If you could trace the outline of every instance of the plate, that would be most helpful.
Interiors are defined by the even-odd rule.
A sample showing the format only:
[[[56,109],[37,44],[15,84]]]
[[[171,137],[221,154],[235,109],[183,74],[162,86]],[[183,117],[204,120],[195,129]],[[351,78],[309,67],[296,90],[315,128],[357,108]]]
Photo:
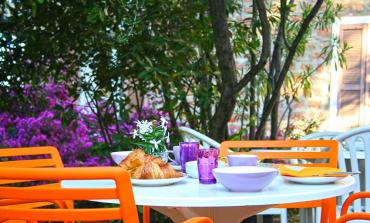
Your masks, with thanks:
[[[179,182],[183,180],[188,176],[184,175],[183,177],[174,178],[162,179],[131,179],[131,183],[134,185],[139,186],[164,186],[174,184]]]
[[[328,184],[333,183],[344,178],[345,177],[296,177],[284,176],[280,176],[284,179],[288,181],[301,184]]]

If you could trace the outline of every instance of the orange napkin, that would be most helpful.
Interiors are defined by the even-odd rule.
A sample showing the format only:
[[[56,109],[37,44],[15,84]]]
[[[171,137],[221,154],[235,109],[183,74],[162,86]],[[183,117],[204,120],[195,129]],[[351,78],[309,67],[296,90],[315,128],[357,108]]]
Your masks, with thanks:
[[[332,176],[340,177],[347,176],[347,174],[331,174],[332,173],[342,172],[338,168],[322,167],[306,167],[287,165],[279,165],[278,169],[279,169],[281,175],[283,176],[304,177],[312,177],[316,176],[323,177],[327,176],[334,177]],[[331,175],[324,175],[326,174],[330,174]]]

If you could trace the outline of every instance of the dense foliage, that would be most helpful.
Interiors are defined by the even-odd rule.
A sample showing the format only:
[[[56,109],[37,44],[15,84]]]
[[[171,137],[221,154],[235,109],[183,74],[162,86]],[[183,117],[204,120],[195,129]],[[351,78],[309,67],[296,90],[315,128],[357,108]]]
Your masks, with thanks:
[[[68,90],[74,98],[83,95],[90,110],[94,116],[97,129],[108,149],[117,145],[117,136],[124,135],[120,122],[128,121],[135,110],[141,120],[148,100],[157,109],[168,113],[171,125],[185,121],[192,127],[210,135],[217,140],[223,140],[226,136],[227,121],[237,113],[243,129],[248,129],[248,138],[266,137],[266,123],[271,120],[271,136],[276,138],[279,119],[286,119],[285,113],[279,116],[277,107],[280,102],[291,105],[303,87],[308,96],[310,83],[309,79],[317,68],[309,66],[301,72],[291,71],[292,60],[306,54],[305,48],[309,38],[315,30],[328,28],[335,18],[340,9],[332,0],[309,1],[295,4],[291,1],[251,1],[247,3],[240,0],[186,1],[130,0],[96,1],[52,0],[9,1],[3,0],[0,4],[0,24],[2,28],[0,40],[0,111],[7,111],[15,104],[21,104],[28,99],[21,96],[25,85],[40,86],[51,77],[58,83],[62,81],[67,83]],[[340,46],[337,41],[329,40],[322,52],[322,65],[333,59],[334,46]],[[235,57],[246,58],[244,69],[236,69]],[[281,95],[283,85],[295,94]],[[19,96],[9,101],[9,93]],[[296,91],[293,86],[299,86]]]

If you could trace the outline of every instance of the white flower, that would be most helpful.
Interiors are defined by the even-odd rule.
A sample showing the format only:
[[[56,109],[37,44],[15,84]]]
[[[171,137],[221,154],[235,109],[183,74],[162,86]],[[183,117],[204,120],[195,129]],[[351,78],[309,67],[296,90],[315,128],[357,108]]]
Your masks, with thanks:
[[[137,125],[138,131],[140,134],[151,133],[153,131],[152,126],[152,122],[149,122],[146,120],[139,122],[138,120]]]
[[[170,143],[170,136],[168,132],[168,135],[166,137],[166,142],[169,143]]]
[[[165,117],[161,116],[160,118],[161,122],[161,127],[166,130],[167,128],[168,121],[167,121]]]
[[[133,138],[134,140],[138,135],[138,131],[136,129],[132,132]]]
[[[152,139],[154,140],[151,140],[150,143],[155,147],[153,148],[158,149],[158,145],[160,144],[161,140],[155,141],[157,140]]]
[[[141,125],[141,121],[139,120],[137,121],[135,121],[137,129],[139,129]]]

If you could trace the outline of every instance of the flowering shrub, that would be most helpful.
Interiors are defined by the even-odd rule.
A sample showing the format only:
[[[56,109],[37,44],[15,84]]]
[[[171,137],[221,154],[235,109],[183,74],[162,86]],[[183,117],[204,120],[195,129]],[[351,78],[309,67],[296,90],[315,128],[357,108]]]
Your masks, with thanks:
[[[50,146],[55,146],[59,151],[66,166],[73,166],[90,165],[110,165],[109,159],[98,162],[92,162],[92,158],[89,154],[84,152],[94,144],[90,137],[91,131],[84,122],[81,114],[79,114],[79,110],[74,104],[63,84],[48,83],[40,88],[34,88],[28,85],[24,87],[23,92],[24,96],[28,98],[28,103],[13,107],[9,113],[5,112],[0,114],[0,143],[1,147],[9,147]]]
[[[89,137],[89,130],[81,120],[77,120],[75,126],[70,126],[64,127],[60,119],[55,119],[55,113],[48,111],[42,111],[38,117],[16,117],[12,118],[6,113],[0,114],[0,136],[2,147],[11,147],[46,146],[55,146],[59,151],[66,166],[78,166],[82,165],[82,161],[87,160],[87,157],[82,157],[81,151],[82,152],[92,146],[92,142]]]
[[[58,84],[51,82],[39,87],[25,86],[22,93],[27,99],[25,102],[9,108],[9,112],[0,113],[0,147],[7,147],[52,146],[57,147],[65,165],[66,166],[108,166],[112,165],[109,153],[114,150],[128,150],[128,144],[122,143],[128,139],[136,126],[139,114],[135,112],[130,115],[126,121],[120,121],[118,126],[119,132],[115,124],[108,126],[108,134],[112,135],[113,140],[109,143],[104,140],[98,127],[96,115],[88,109],[76,105],[73,99],[69,94],[64,84]],[[149,119],[158,119],[166,114],[160,111],[154,110],[144,106],[139,118]]]

